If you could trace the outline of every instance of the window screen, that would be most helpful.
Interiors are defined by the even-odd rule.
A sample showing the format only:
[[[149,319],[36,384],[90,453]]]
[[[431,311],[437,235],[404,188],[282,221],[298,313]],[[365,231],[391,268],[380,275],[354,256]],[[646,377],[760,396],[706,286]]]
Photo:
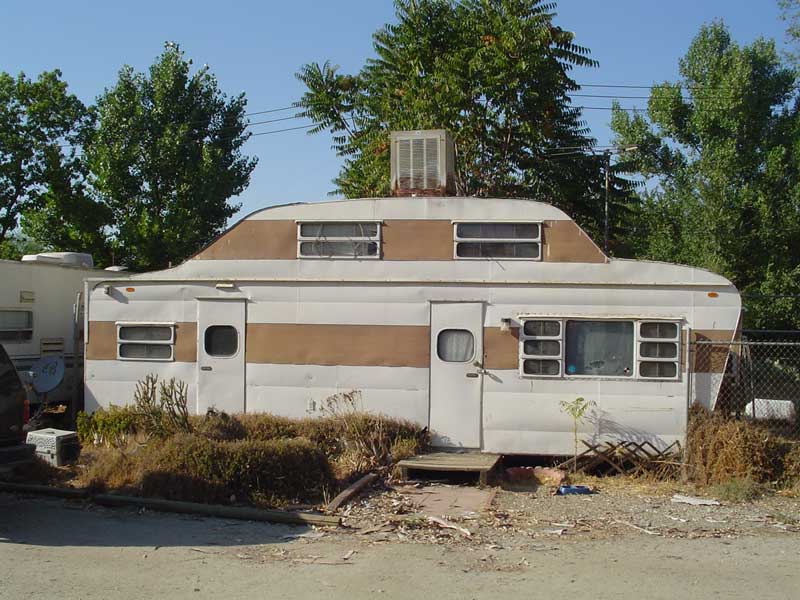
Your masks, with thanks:
[[[130,359],[169,360],[172,356],[172,347],[168,345],[142,344],[129,344],[125,343],[119,345],[119,357]]]
[[[32,340],[33,328],[33,315],[32,311],[20,310],[0,310],[0,342],[26,342]]]
[[[235,355],[238,349],[238,333],[235,327],[226,325],[209,326],[205,331],[204,340],[204,347],[207,355],[215,357],[229,357]]]
[[[455,223],[454,239],[455,247],[454,254],[456,258],[475,259],[481,258],[520,259],[536,260],[540,258],[541,250],[541,225],[536,223],[483,222],[485,223]]]
[[[565,370],[567,375],[588,375],[629,377],[633,375],[633,366],[634,328],[632,322],[616,321],[566,321],[566,337]]]
[[[169,324],[126,323],[117,325],[117,338],[118,358],[126,360],[136,360],[169,361],[173,359],[174,343],[174,325]]]
[[[172,337],[172,326],[121,326],[119,329],[119,339],[129,341],[169,341]]]
[[[679,371],[680,328],[677,322],[641,322],[639,326],[638,356],[639,360],[639,376],[643,378],[664,379],[676,379]]]
[[[467,362],[473,359],[475,352],[475,342],[473,334],[470,331],[461,329],[448,329],[440,332],[437,338],[437,354],[440,359],[445,362]]]
[[[380,258],[380,223],[376,222],[306,222],[298,224],[298,257],[303,258]]]

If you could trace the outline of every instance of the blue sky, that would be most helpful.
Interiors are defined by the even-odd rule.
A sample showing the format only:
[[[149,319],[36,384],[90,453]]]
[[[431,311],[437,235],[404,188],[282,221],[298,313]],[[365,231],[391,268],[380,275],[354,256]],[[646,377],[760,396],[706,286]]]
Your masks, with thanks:
[[[371,33],[394,16],[391,0],[290,1],[140,1],[132,3],[68,0],[29,1],[4,0],[0,25],[0,70],[33,76],[43,70],[60,68],[74,93],[88,103],[114,82],[117,71],[125,63],[143,71],[161,51],[164,40],[177,41],[198,66],[207,63],[218,78],[221,88],[230,94],[246,91],[251,112],[289,106],[303,91],[293,75],[304,62],[331,60],[345,72],[357,70],[371,53]],[[763,35],[783,41],[784,24],[780,20],[776,0],[560,0],[557,24],[576,33],[576,42],[589,47],[601,66],[576,72],[576,80],[583,84],[647,84],[677,77],[677,63],[701,25],[719,17],[727,23],[735,39],[743,44]],[[260,159],[249,188],[241,195],[242,214],[275,203],[322,200],[327,196],[340,164],[326,135],[309,136],[301,130],[251,138],[245,150]],[[585,115],[599,144],[609,143],[608,110],[591,110]],[[300,124],[299,121],[254,126],[253,131],[265,131]],[[629,91],[590,88],[584,93],[640,95]],[[610,107],[611,99],[581,99],[581,105]],[[622,100],[623,106],[645,105],[643,100]]]

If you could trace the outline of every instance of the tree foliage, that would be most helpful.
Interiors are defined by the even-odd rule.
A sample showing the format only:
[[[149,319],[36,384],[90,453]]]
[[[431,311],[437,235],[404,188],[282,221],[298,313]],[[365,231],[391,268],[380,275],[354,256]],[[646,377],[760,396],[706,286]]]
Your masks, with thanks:
[[[92,128],[92,114],[77,97],[69,93],[66,82],[62,81],[60,71],[43,72],[36,80],[31,80],[23,72],[15,77],[0,71],[0,243],[8,242],[19,225],[21,215],[35,211],[49,204],[58,204],[68,208],[72,203],[85,201],[83,182],[84,174],[78,148]]]
[[[639,257],[690,264],[710,269],[731,278],[746,298],[746,326],[769,328],[800,327],[800,204],[800,125],[794,72],[783,64],[772,41],[760,39],[744,47],[734,42],[724,24],[718,22],[702,27],[679,64],[680,80],[652,86],[646,115],[615,110],[611,121],[618,145],[636,144],[640,148],[627,167],[654,180],[644,194],[633,249]]]
[[[120,71],[117,83],[97,99],[97,127],[85,150],[93,188],[110,214],[117,261],[139,270],[167,267],[170,262],[181,261],[215,237],[238,208],[228,200],[245,189],[257,160],[242,155],[242,146],[249,137],[245,115],[246,100],[243,94],[229,99],[221,92],[216,79],[206,65],[191,74],[191,63],[177,45],[168,43],[147,74],[139,73],[127,66]]]
[[[316,124],[311,133],[327,130],[333,133],[334,149],[345,161],[336,182],[337,192],[349,197],[389,196],[389,131],[442,128],[452,131],[456,145],[456,172],[458,194],[486,197],[529,197],[549,201],[570,213],[592,233],[597,234],[602,220],[603,158],[586,152],[594,143],[578,108],[571,105],[567,94],[580,88],[569,74],[574,67],[595,67],[588,49],[575,43],[574,34],[554,24],[555,3],[538,0],[396,0],[396,23],[387,24],[373,35],[374,54],[357,74],[344,74],[329,62],[305,64],[296,76],[308,87],[298,106]],[[615,179],[616,221],[624,220],[627,199],[623,182]],[[551,149],[566,147],[575,152],[554,158]]]

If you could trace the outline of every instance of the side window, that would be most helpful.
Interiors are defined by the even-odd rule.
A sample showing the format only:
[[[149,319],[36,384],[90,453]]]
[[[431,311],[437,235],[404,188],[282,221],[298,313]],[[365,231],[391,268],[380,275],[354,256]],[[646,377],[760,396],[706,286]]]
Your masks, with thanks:
[[[633,346],[634,338],[634,323],[629,321],[576,321],[566,321],[566,346],[565,371],[567,375],[587,375],[621,377],[631,377],[634,373]]]
[[[231,357],[237,354],[238,348],[238,333],[235,327],[228,325],[215,325],[206,328],[204,336],[204,348],[207,355],[214,357]]]
[[[128,323],[117,323],[117,359],[124,360],[171,361],[174,356],[174,324]]]
[[[453,362],[464,363],[473,360],[475,353],[475,340],[473,335],[470,331],[461,329],[445,329],[438,334],[437,341],[437,354],[440,360],[447,362]]]
[[[639,329],[637,358],[639,362],[639,374],[641,378],[656,379],[676,379],[679,373],[680,329],[677,323],[671,322],[640,322]]]
[[[680,374],[680,324],[676,322],[658,321],[632,321],[529,318],[522,319],[523,325],[520,334],[520,375],[524,377],[636,377],[642,379],[677,379]]]
[[[375,259],[380,258],[380,223],[376,222],[304,222],[298,224],[298,258],[370,258]]]
[[[489,222],[481,223],[465,222],[454,224],[454,257],[458,259],[484,259],[489,258],[519,260],[539,260],[541,256],[541,223],[523,223]]]
[[[29,310],[5,310],[0,310],[0,342],[7,343],[21,343],[30,341],[33,336],[33,312]]]
[[[562,325],[560,321],[550,320],[529,320],[524,322],[520,335],[521,357],[521,371],[523,375],[548,377],[558,377],[562,374],[563,351]]]

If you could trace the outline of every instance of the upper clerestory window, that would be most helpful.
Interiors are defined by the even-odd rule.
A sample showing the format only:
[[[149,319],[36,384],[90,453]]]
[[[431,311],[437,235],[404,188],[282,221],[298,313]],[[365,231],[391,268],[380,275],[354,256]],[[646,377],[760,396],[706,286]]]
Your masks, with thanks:
[[[493,259],[516,260],[541,260],[541,224],[528,222],[455,222],[454,227],[454,258],[459,259]]]
[[[298,222],[298,258],[325,258],[376,259],[380,258],[381,250],[380,222],[335,222]]]

